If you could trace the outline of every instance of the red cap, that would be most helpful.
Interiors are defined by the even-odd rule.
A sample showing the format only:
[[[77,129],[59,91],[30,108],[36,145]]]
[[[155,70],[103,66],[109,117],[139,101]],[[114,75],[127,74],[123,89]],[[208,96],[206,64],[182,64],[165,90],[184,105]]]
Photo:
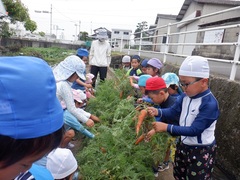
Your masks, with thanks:
[[[162,79],[164,78],[158,77],[152,77],[148,79],[147,78],[146,85],[145,89],[148,90],[158,90],[166,88],[166,85],[164,80]]]

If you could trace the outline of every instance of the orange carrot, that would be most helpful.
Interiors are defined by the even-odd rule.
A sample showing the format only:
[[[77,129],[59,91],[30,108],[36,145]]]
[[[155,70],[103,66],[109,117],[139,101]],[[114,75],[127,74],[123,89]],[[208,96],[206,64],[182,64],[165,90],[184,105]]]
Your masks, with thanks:
[[[100,149],[102,153],[106,153],[107,151],[104,147],[100,147]]]
[[[138,121],[136,127],[136,134],[138,135],[140,128],[143,122],[143,121],[147,115],[147,110],[146,109],[142,109],[140,112],[139,116],[138,117]]]
[[[138,137],[138,138],[135,142],[134,144],[137,145],[144,140],[145,136],[145,134],[142,134],[142,135]]]
[[[123,96],[123,91],[120,91],[120,95],[119,96],[121,100]]]

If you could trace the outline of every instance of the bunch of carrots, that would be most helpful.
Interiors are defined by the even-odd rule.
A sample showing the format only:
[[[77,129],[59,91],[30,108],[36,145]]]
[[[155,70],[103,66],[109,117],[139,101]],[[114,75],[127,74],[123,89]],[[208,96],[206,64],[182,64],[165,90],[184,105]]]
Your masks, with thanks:
[[[148,125],[149,125],[148,123],[150,122],[145,122],[144,125],[143,124],[144,120],[146,121],[147,116],[148,118],[147,106],[141,105],[142,106],[138,106],[137,105],[136,110],[140,111],[139,112],[137,119],[136,130],[135,128],[136,132],[137,137],[138,136],[140,129],[143,126],[145,126],[145,129],[143,130],[143,134],[138,137],[134,144],[137,145],[145,139],[146,134],[148,130]]]

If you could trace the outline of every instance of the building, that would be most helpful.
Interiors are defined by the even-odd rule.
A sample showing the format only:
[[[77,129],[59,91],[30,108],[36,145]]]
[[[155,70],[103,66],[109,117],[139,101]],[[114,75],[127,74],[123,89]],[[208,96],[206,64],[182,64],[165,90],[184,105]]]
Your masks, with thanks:
[[[127,48],[129,45],[130,38],[132,33],[132,30],[122,29],[112,29],[112,33],[110,42],[113,48],[115,49],[119,49],[121,50],[123,48]]]
[[[192,31],[214,27],[238,24],[240,23],[240,16],[239,9],[218,14],[211,16],[206,16],[203,18],[196,18],[198,17],[206,15],[231,8],[238,6],[240,6],[240,0],[185,0],[177,16],[171,15],[158,14],[155,23],[157,26],[155,33],[155,35],[162,35],[160,36],[156,36],[153,40],[153,44],[160,43],[164,44],[166,40],[165,34],[167,34],[167,26],[169,23],[176,24],[176,26],[171,26],[170,33],[182,33],[182,34],[168,37],[169,43],[212,43],[233,42],[237,42],[239,30],[238,28],[215,30],[211,31],[199,32],[185,34],[184,32],[188,31]],[[236,51],[229,46],[204,46],[186,45],[188,46],[180,45],[176,46],[168,46],[168,52],[170,53],[186,55],[200,55],[208,57],[224,59],[233,59],[234,54],[232,54]],[[164,45],[160,45],[156,44],[158,45],[153,46],[153,50],[156,51],[164,52]]]

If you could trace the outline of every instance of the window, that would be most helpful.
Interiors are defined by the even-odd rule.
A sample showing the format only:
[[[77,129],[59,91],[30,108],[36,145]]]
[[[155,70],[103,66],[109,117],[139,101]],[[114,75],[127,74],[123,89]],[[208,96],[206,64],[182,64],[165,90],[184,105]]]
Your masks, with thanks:
[[[124,32],[123,34],[125,35],[129,35],[129,32]]]
[[[114,34],[119,34],[119,31],[114,31]]]

